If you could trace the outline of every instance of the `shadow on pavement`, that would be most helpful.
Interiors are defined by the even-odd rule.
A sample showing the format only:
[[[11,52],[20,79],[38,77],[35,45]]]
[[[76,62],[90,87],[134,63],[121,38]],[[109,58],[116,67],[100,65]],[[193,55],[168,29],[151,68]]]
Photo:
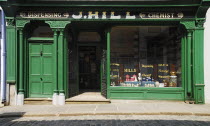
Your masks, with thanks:
[[[4,118],[13,117],[24,117],[22,116],[26,113],[24,112],[8,112],[0,114],[0,118]]]

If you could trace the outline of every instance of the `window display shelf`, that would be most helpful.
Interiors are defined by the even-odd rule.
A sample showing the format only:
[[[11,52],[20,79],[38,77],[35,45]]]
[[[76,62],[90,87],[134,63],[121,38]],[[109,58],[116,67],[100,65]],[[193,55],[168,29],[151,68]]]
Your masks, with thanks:
[[[185,89],[182,87],[145,87],[141,86],[137,87],[130,87],[126,86],[128,87],[124,86],[110,86],[110,89],[113,90],[121,90],[119,91],[125,90],[129,91],[130,90],[134,91],[137,90],[163,90],[171,92],[169,91],[174,90],[182,91]]]
[[[120,83],[120,85],[118,86],[129,87],[164,87],[164,84],[163,84],[160,86],[160,84],[155,84],[155,82],[153,81],[139,81],[135,82],[131,81],[125,81],[124,83]]]
[[[111,86],[115,86],[130,87],[177,87],[177,81],[176,83],[177,79],[176,81],[177,76],[170,76],[171,80],[170,78],[171,82],[164,81],[164,83],[160,83],[159,81],[127,81],[121,82],[118,84],[117,84],[113,81],[112,83],[111,81]]]

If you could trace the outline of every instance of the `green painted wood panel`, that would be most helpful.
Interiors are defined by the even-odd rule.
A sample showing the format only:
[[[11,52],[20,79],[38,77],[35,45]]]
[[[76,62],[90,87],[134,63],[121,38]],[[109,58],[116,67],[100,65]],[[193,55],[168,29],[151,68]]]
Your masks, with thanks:
[[[196,30],[195,28],[194,34],[193,49],[192,47],[193,53],[193,71],[192,69],[193,75],[193,84],[195,103],[198,104],[203,104],[205,103],[204,92],[204,29],[202,28],[197,28]]]
[[[8,26],[6,29],[6,34],[7,50],[7,83],[15,83],[16,81],[16,44],[17,46],[16,41],[16,31],[15,27],[11,26]]]
[[[205,103],[204,92],[204,85],[195,85],[195,95],[196,93],[195,98],[195,103],[198,104],[204,104]]]
[[[110,97],[112,99],[144,99],[144,92],[111,92]]]
[[[182,88],[174,88],[176,89],[170,88],[137,88],[122,88],[118,89],[115,87],[110,89],[110,99],[131,99],[136,100],[134,99],[143,100],[184,100],[184,92]]]
[[[196,29],[194,33],[193,50],[193,76],[194,74],[193,80],[194,84],[204,84],[204,29],[200,28],[202,29]]]
[[[53,74],[54,70],[53,65],[54,64],[53,59],[53,47],[51,43],[30,43],[29,46],[29,97],[52,97],[54,81],[53,83]]]

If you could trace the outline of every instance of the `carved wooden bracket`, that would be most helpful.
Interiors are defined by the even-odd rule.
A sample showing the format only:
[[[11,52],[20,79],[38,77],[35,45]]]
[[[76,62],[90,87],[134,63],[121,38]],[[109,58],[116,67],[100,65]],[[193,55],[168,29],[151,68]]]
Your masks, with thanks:
[[[24,28],[24,26],[28,23],[30,23],[30,20],[16,20],[16,27],[19,28]]]
[[[45,23],[49,24],[50,27],[54,29],[64,29],[65,28],[67,24],[72,23],[69,21],[45,21]]]
[[[6,24],[7,28],[9,26],[15,26],[15,22],[14,18],[8,18],[10,19],[6,19]]]
[[[183,24],[187,30],[194,29],[195,29],[196,25],[195,27],[195,21],[181,21],[180,24]]]
[[[201,28],[203,28],[203,26],[205,22],[205,20],[196,20],[196,27]]]

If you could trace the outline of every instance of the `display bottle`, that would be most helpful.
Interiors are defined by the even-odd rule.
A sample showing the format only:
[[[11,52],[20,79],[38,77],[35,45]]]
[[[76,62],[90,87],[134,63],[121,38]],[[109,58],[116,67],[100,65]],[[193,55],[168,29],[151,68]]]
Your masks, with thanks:
[[[168,87],[168,84],[166,80],[163,80],[164,86],[164,87]]]

